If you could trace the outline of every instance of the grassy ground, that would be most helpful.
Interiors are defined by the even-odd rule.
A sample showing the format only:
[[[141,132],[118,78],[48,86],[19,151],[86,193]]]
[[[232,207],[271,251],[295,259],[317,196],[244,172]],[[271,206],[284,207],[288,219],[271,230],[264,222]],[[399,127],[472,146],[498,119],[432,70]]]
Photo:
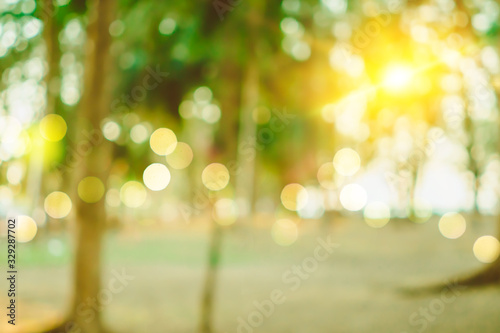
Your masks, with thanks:
[[[280,247],[273,242],[267,230],[239,228],[225,234],[223,260],[218,287],[215,322],[217,332],[321,333],[340,332],[440,332],[500,332],[500,289],[491,287],[474,290],[456,290],[456,295],[448,291],[443,299],[440,294],[408,296],[401,288],[446,282],[450,278],[483,267],[473,256],[472,245],[478,236],[496,233],[494,221],[469,219],[468,230],[459,240],[444,239],[439,233],[436,218],[423,225],[414,225],[404,221],[393,222],[379,230],[369,228],[359,218],[341,219],[330,228],[313,221],[303,221],[299,241],[289,247]],[[116,332],[130,333],[141,332],[195,332],[199,309],[198,304],[208,236],[202,231],[185,231],[161,232],[112,232],[106,238],[104,287],[113,278],[113,271],[124,271],[135,278],[122,291],[113,295],[104,312],[105,322]],[[19,306],[18,319],[22,325],[13,331],[5,325],[5,318],[0,324],[1,332],[34,332],[42,325],[60,320],[68,305],[71,275],[69,243],[65,236],[42,235],[34,242],[22,245],[19,250]],[[326,260],[311,268],[307,278],[283,280],[283,276],[294,266],[312,260],[319,238],[326,239],[328,234],[340,245]],[[258,314],[255,303],[266,304],[275,288],[283,292],[284,302],[274,305],[270,315]],[[5,305],[6,295],[1,291],[0,302]],[[5,263],[5,251],[1,251],[0,260]],[[243,329],[240,319],[250,324]],[[2,278],[1,290],[7,289]]]

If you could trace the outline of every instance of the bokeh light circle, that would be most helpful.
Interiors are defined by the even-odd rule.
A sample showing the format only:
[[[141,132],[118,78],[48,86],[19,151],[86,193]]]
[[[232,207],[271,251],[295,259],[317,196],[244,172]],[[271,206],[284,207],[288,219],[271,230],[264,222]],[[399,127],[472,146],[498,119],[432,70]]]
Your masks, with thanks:
[[[355,150],[348,148],[344,148],[336,152],[333,160],[333,164],[337,172],[341,175],[346,176],[350,176],[355,174],[360,168],[361,162],[359,154]]]
[[[366,205],[367,199],[367,194],[365,189],[361,186],[357,184],[348,184],[341,189],[340,196],[340,200],[341,204],[346,210],[353,211],[358,211],[362,209]]]
[[[174,132],[167,128],[159,128],[152,133],[150,139],[150,146],[153,151],[157,154],[161,156],[167,155],[171,153],[175,150],[177,143],[177,138]]]
[[[170,154],[166,156],[166,161],[172,168],[177,169],[183,169],[189,166],[193,159],[193,152],[190,146],[186,143],[182,142],[178,142],[176,147],[174,151]]]
[[[207,103],[211,101],[213,96],[211,89],[205,86],[201,86],[194,91],[193,96],[195,101],[199,103]]]
[[[473,246],[473,252],[475,256],[480,262],[487,263],[491,263],[495,261],[499,257],[500,253],[500,243],[497,238],[490,235],[485,235],[487,236],[482,236],[478,238],[475,242]]]
[[[120,190],[120,198],[124,204],[128,207],[133,208],[137,208],[143,205],[147,197],[147,192],[142,183],[135,181],[129,181],[122,186]]]
[[[306,189],[301,185],[296,183],[292,183],[285,186],[281,193],[281,201],[284,207],[289,210],[294,211],[300,210],[306,206],[308,201],[308,194]]]
[[[218,122],[221,116],[221,112],[220,108],[216,105],[213,104],[209,104],[202,109],[201,114],[202,119],[208,123],[211,124]]]
[[[119,124],[117,122],[113,121],[107,121],[102,127],[102,131],[105,138],[110,141],[116,141],[119,137],[121,133],[121,128]]]
[[[154,191],[159,191],[165,189],[168,185],[170,183],[171,177],[170,171],[168,169],[165,165],[158,163],[153,163],[144,170],[143,177],[144,184],[150,189]]]
[[[466,229],[466,220],[460,213],[447,213],[442,216],[439,221],[438,227],[441,234],[445,237],[450,239],[454,239],[458,238],[463,235]]]
[[[140,144],[147,140],[147,139],[149,135],[149,131],[147,127],[143,124],[135,124],[130,131],[130,137],[132,141],[138,144]]]
[[[227,168],[223,164],[217,163],[213,163],[204,168],[202,175],[202,182],[207,189],[214,191],[218,191],[224,189],[228,185],[230,178],[229,172]]]
[[[49,141],[55,142],[59,141],[66,135],[67,129],[67,125],[65,121],[61,116],[54,114],[49,114],[44,117],[41,121],[39,127],[40,132],[43,138]]]
[[[49,194],[45,199],[44,204],[44,208],[47,214],[53,218],[57,218],[58,219],[66,217],[70,212],[72,208],[72,202],[70,198],[65,192],[56,191]]]
[[[86,177],[79,182],[78,187],[78,194],[81,199],[85,202],[90,203],[94,203],[99,201],[103,196],[105,192],[105,187],[103,183],[99,178],[95,177]]]
[[[19,215],[17,220],[16,233],[16,241],[18,242],[25,243],[30,241],[36,236],[38,227],[35,221],[29,216],[23,215]]]

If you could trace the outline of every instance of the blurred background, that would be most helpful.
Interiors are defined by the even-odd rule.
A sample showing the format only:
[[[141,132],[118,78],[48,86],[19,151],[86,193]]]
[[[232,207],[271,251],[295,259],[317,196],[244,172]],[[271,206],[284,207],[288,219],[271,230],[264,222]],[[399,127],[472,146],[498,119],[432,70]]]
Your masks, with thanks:
[[[499,332],[500,260],[499,230],[500,151],[498,95],[500,91],[499,25],[500,3],[492,0],[360,0],[218,0],[192,1],[110,0],[0,0],[0,227],[2,271],[7,261],[7,217],[17,217],[18,314],[15,327],[2,315],[1,332],[176,332],[224,333],[281,332]],[[1,278],[0,304],[7,304],[7,281]]]

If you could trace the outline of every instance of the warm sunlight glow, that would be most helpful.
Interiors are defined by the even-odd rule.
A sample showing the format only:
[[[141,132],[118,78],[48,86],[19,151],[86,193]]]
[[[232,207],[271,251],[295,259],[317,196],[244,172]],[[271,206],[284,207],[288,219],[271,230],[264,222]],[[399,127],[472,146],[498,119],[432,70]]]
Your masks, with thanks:
[[[383,80],[383,86],[391,91],[399,91],[407,87],[410,83],[412,79],[413,75],[413,71],[410,67],[403,65],[393,65],[388,68],[385,72]]]

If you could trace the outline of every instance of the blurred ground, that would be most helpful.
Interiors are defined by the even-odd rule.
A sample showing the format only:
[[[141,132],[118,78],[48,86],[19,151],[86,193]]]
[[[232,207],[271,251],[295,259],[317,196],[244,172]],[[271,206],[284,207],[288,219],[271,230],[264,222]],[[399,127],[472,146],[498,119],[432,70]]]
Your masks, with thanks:
[[[500,288],[490,287],[463,292],[443,308],[439,314],[413,325],[409,323],[410,316],[421,308],[429,308],[441,295],[423,295],[411,297],[401,292],[400,287],[424,285],[438,282],[445,283],[447,279],[463,272],[471,272],[481,267],[472,254],[472,245],[477,237],[486,234],[496,234],[494,219],[478,221],[468,217],[468,231],[458,240],[443,239],[438,230],[436,217],[424,225],[413,225],[405,221],[392,221],[382,229],[371,229],[356,217],[342,219],[329,228],[316,221],[302,221],[300,239],[290,247],[280,247],[274,243],[267,230],[240,228],[231,230],[225,237],[223,262],[217,294],[216,317],[217,333],[238,332],[238,317],[247,318],[256,310],[254,303],[269,299],[272,289],[282,289],[287,300],[283,303],[275,306],[274,312],[252,331],[266,333],[437,332],[441,333],[500,332]],[[166,233],[109,233],[105,248],[106,274],[103,280],[104,286],[111,279],[113,270],[123,270],[136,278],[119,293],[114,294],[104,313],[107,325],[118,333],[155,332],[196,333],[199,296],[207,243],[206,234],[200,231],[173,231]],[[42,323],[54,323],[67,308],[70,273],[67,238],[42,235],[35,242],[20,246],[19,304],[17,332],[33,332]],[[293,284],[282,281],[282,275],[294,265],[300,265],[305,258],[313,256],[318,243],[317,237],[325,238],[329,232],[340,247],[302,282],[296,292],[289,289]],[[5,282],[2,278],[0,302],[5,305]],[[0,326],[2,332],[10,332],[2,319]],[[5,262],[5,251],[1,251],[0,261]],[[425,318],[417,313],[416,319]],[[249,329],[239,329],[246,333]]]

